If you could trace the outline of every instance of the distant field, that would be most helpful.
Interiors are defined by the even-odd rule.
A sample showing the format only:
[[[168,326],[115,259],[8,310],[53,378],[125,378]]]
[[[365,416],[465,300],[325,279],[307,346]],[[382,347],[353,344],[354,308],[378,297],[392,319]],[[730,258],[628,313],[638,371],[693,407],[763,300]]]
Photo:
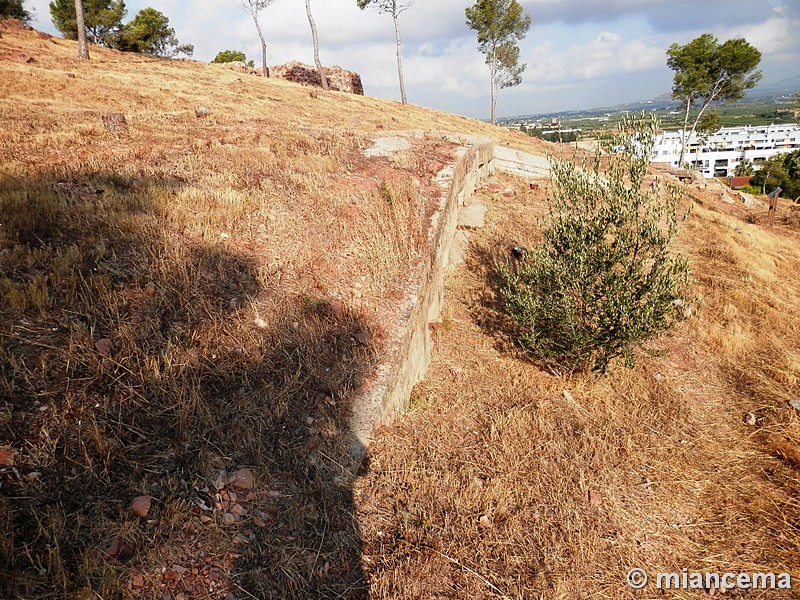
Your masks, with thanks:
[[[792,112],[786,112],[790,105],[783,101],[771,100],[723,105],[716,108],[723,126],[752,125],[753,126],[795,122]],[[592,138],[615,129],[623,117],[631,111],[587,111],[587,113],[575,114],[566,114],[557,118],[562,129],[580,129],[580,138]],[[674,130],[683,127],[683,114],[678,106],[670,108],[643,109],[658,115],[661,120],[662,127],[667,130]],[[520,117],[501,120],[508,126],[512,123],[519,123]],[[551,117],[538,120],[542,123],[549,124]],[[538,121],[532,118],[526,121],[532,124]]]

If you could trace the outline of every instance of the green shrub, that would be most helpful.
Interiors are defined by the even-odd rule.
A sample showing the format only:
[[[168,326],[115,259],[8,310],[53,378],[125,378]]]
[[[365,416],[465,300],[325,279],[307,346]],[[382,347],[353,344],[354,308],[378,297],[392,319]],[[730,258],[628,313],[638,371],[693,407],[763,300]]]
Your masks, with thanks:
[[[628,367],[634,364],[634,350],[689,315],[686,299],[689,272],[686,258],[670,255],[669,247],[678,227],[678,206],[683,192],[674,185],[663,186],[658,180],[651,185],[644,182],[659,122],[654,116],[625,119],[602,155],[598,150],[594,157],[580,164],[550,158],[553,188],[549,219],[543,230],[544,242],[520,263],[506,264],[501,271],[506,312],[519,324],[519,343],[534,359],[567,369],[605,371],[613,358],[622,357]]]
[[[242,62],[253,69],[254,66],[254,60],[247,60],[244,52],[232,50],[225,50],[219,52],[215,58],[210,62],[217,63]]]
[[[762,196],[762,191],[761,187],[753,185],[748,185],[743,187],[740,191],[751,195],[758,196]]]

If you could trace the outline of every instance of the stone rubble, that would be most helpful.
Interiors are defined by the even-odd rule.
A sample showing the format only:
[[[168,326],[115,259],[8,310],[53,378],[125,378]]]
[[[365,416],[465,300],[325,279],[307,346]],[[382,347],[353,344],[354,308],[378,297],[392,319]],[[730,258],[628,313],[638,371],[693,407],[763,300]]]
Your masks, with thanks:
[[[321,87],[321,79],[315,67],[295,61],[291,61],[285,64],[270,67],[270,76],[306,85]],[[363,85],[359,74],[342,68],[338,66],[322,67],[331,89],[360,95],[364,95]],[[261,76],[261,69],[250,67],[239,60],[222,64],[227,68],[243,73]]]

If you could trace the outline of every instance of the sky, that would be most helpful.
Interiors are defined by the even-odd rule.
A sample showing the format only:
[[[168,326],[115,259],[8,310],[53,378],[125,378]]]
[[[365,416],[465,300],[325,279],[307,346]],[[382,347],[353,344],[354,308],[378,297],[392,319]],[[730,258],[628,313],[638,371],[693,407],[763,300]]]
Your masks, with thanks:
[[[527,64],[521,85],[503,90],[499,96],[498,117],[586,109],[651,99],[671,90],[673,72],[666,66],[666,51],[672,43],[684,44],[706,32],[721,40],[742,37],[761,51],[764,85],[800,74],[800,0],[518,0],[533,21],[526,38],[520,42],[521,61]],[[475,33],[466,25],[465,10],[475,0],[421,0],[400,15],[405,82],[409,102],[483,120],[489,113],[489,73],[482,54],[478,53]],[[359,72],[367,95],[400,100],[392,17],[370,8],[361,11],[354,0],[310,0],[318,29],[322,63]],[[128,20],[147,5],[167,14],[180,42],[195,44],[194,60],[211,61],[221,49],[241,50],[260,65],[260,45],[252,17],[237,7],[235,0],[127,0]],[[260,13],[260,23],[267,39],[269,65],[295,60],[313,65],[311,37],[304,0],[276,0]],[[25,6],[34,13],[33,27],[56,34],[50,18],[48,0],[25,0]]]

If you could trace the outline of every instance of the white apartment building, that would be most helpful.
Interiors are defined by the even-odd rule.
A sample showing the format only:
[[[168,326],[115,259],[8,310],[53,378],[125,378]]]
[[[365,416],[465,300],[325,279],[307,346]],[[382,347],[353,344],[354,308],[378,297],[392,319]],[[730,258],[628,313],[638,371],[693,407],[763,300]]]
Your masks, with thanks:
[[[800,147],[800,127],[794,124],[778,124],[780,125],[726,127],[711,135],[703,142],[694,134],[688,141],[684,161],[703,173],[705,177],[724,177],[733,176],[737,165],[746,158],[757,168],[759,164],[775,154],[790,152]],[[661,133],[657,138],[651,158],[653,162],[666,162],[677,168],[680,155],[682,130]]]

